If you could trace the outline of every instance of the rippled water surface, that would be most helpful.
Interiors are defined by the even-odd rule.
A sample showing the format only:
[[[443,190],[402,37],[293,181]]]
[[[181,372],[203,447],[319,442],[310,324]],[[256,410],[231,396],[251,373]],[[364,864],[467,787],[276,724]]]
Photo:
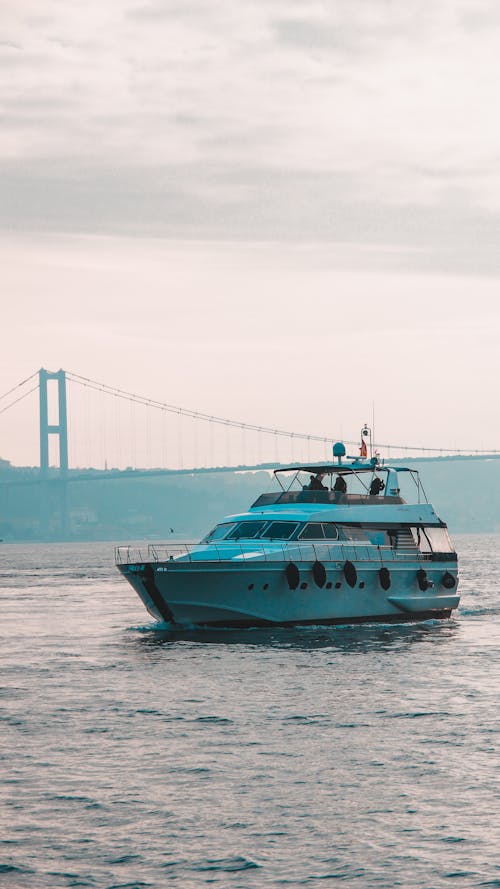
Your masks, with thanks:
[[[0,546],[1,653],[0,698],[0,885],[25,889],[69,887],[162,887],[172,882],[183,887],[321,886],[380,887],[500,886],[499,750],[500,537],[459,537],[462,607],[455,620],[403,625],[175,633],[155,628],[130,586],[116,573],[110,544]]]

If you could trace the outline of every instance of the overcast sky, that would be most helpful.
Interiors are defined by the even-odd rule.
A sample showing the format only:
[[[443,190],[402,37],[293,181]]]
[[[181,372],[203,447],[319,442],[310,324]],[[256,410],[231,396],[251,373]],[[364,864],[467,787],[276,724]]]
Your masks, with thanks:
[[[1,75],[0,204],[3,338],[0,394],[41,366],[69,370],[163,400],[253,422],[318,433],[340,431],[353,438],[375,402],[381,439],[445,446],[500,447],[497,394],[500,311],[500,129],[497,111],[500,76],[500,6],[480,0],[419,2],[262,0],[250,3],[152,0],[91,0],[84,4],[70,0],[5,0],[1,5]],[[36,446],[23,405],[0,416],[0,454],[18,463],[36,459]]]

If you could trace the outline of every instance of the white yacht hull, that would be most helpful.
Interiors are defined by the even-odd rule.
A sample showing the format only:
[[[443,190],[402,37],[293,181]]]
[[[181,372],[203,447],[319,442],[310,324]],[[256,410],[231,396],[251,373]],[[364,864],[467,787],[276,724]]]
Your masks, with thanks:
[[[384,590],[380,577],[381,561],[353,562],[356,570],[355,583],[347,583],[344,562],[324,562],[325,573],[320,587],[316,581],[311,561],[295,562],[299,577],[298,586],[292,590],[286,573],[289,561],[236,562],[176,561],[139,563],[119,565],[120,570],[135,589],[149,612],[155,619],[183,625],[228,626],[244,626],[353,623],[378,621],[395,622],[449,617],[460,601],[456,589],[457,562],[453,560],[423,563],[419,558],[406,561],[396,560],[385,563],[390,575],[390,587]],[[418,580],[418,572],[425,569],[427,589],[422,590]],[[445,575],[454,577],[453,589],[448,588],[442,583]]]

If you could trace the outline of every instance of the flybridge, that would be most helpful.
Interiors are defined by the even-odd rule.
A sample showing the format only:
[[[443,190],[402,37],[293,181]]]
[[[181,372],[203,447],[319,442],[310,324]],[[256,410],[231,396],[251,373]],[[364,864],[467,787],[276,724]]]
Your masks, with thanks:
[[[333,456],[337,462],[310,463],[278,468],[273,473],[281,489],[281,494],[263,494],[252,507],[278,503],[323,503],[329,505],[404,504],[405,500],[400,495],[398,472],[407,473],[415,485],[416,503],[428,502],[418,472],[405,466],[393,466],[385,465],[377,451],[372,456],[371,431],[366,425],[361,431],[360,456],[346,456],[346,449],[343,442],[336,442],[333,446]],[[353,477],[359,488],[358,492],[351,491],[348,484],[349,476]],[[363,438],[370,435],[370,458]],[[309,474],[309,480],[306,484],[305,474]]]
[[[303,464],[276,469],[274,475],[280,487],[280,492],[262,495],[254,506],[275,503],[302,503],[307,502],[346,505],[405,503],[400,493],[399,474],[404,473],[415,485],[415,498],[411,500],[417,503],[428,502],[418,471],[405,466],[391,466],[381,464],[375,457],[370,460],[353,459],[342,463]],[[357,484],[358,492],[349,490],[351,478]]]

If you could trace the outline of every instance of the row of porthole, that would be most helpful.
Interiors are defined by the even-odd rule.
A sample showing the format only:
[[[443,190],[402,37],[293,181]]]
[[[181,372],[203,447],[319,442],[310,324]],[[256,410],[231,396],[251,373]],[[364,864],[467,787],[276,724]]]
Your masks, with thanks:
[[[325,585],[325,589],[331,589],[334,585],[336,589],[340,589],[342,587],[342,583],[338,581],[334,584],[329,580]],[[308,583],[304,581],[300,585],[300,589],[304,590],[308,588]],[[250,583],[247,590],[252,591],[255,587],[254,583]],[[269,583],[265,583],[262,588],[264,590],[269,590]],[[359,588],[362,589],[365,587],[365,582],[361,581],[359,584]]]

